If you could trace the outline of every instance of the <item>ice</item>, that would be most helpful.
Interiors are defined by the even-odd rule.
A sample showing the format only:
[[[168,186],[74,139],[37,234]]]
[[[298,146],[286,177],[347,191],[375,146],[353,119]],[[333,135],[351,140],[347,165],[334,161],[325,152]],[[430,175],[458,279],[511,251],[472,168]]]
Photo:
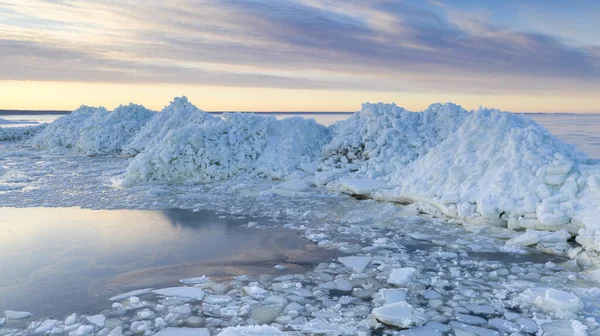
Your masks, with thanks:
[[[101,328],[104,327],[106,319],[107,318],[103,315],[92,315],[94,316],[89,316],[85,319],[89,322]]]
[[[273,304],[260,304],[253,307],[251,316],[257,323],[261,324],[265,324],[273,322],[281,313],[283,309],[283,305]]]
[[[265,290],[257,286],[245,286],[243,289],[246,294],[251,297],[258,300],[262,300],[268,297],[269,293]]]
[[[60,147],[65,148],[74,148],[79,140],[81,129],[93,122],[92,118],[95,114],[104,115],[108,113],[103,107],[96,108],[87,106],[82,106],[69,114],[59,118],[50,124],[41,132],[28,141],[34,148],[44,149],[48,149]]]
[[[567,335],[574,336],[587,336],[588,334],[584,325],[583,327],[580,322],[575,320],[571,321],[567,320],[558,320],[556,321],[549,322],[541,325],[541,329],[544,331],[543,336],[563,336]]]
[[[157,181],[178,183],[201,182],[228,179],[244,174],[252,176],[264,176],[274,178],[290,177],[301,170],[301,165],[312,162],[318,159],[321,147],[330,139],[328,129],[312,120],[300,118],[288,118],[281,120],[271,117],[263,117],[252,114],[236,113],[223,115],[223,119],[217,121],[186,125],[173,132],[169,132],[137,156],[128,167],[125,177],[125,184],[149,181]]]
[[[12,127],[0,127],[0,141],[15,141],[28,139],[34,136],[40,132],[44,130],[47,124],[43,124],[41,125],[32,126]]]
[[[60,324],[60,322],[56,320],[47,320],[43,322],[42,322],[40,326],[35,329],[35,333],[38,334],[42,334],[52,330],[53,329],[58,325]],[[2,325],[0,322],[0,326]]]
[[[338,260],[347,267],[351,268],[355,273],[362,273],[364,270],[369,264],[373,258],[372,257],[356,256],[350,256],[346,257],[339,257]]]
[[[572,146],[564,143],[527,117],[485,108],[470,112],[453,103],[433,104],[421,113],[414,113],[392,104],[363,104],[361,110],[345,120],[328,127],[300,118],[277,119],[250,114],[224,114],[220,119],[200,110],[182,96],[156,114],[138,105],[121,106],[110,113],[104,108],[82,107],[52,123],[30,140],[30,144],[39,149],[70,148],[89,155],[117,153],[122,148],[123,154],[133,156],[125,173],[117,178],[122,186],[153,182],[187,185],[247,177],[264,177],[286,181],[270,190],[274,193],[311,193],[308,182],[331,190],[366,196],[381,200],[418,203],[419,211],[456,218],[465,223],[489,224],[495,226],[546,231],[568,230],[582,244],[588,257],[596,258],[600,251],[600,168]],[[531,234],[510,241],[516,245],[544,245]],[[546,250],[562,252],[564,244],[545,244]]]
[[[169,327],[158,332],[153,336],[210,336],[209,330],[205,328],[183,328]]]
[[[194,124],[202,124],[206,122],[214,122],[218,119],[199,109],[188,101],[187,97],[176,97],[173,101],[147,123],[144,126],[131,140],[123,149],[123,153],[127,155],[134,156],[141,152],[148,147],[154,146],[156,142],[166,137],[168,133],[175,132],[179,129],[187,125]]]
[[[387,188],[387,183],[377,180],[364,178],[360,179],[348,179],[344,178],[339,180],[339,187],[341,191],[346,192],[351,194],[362,195],[368,195],[374,191],[378,191]]]
[[[540,296],[535,299],[535,303],[539,306],[544,309],[550,310],[561,313],[562,312],[575,312],[581,308],[580,300],[577,296],[571,293],[564,291],[552,288],[546,290],[543,296],[544,297]]]
[[[191,278],[182,279],[181,278],[180,283],[185,284],[198,284],[206,282],[209,280],[208,277],[204,276]]]
[[[7,310],[4,313],[6,319],[11,320],[18,320],[28,318],[31,316],[31,313],[23,311],[19,311]]]
[[[187,287],[173,287],[155,290],[151,291],[154,293],[160,295],[171,297],[176,297],[187,298],[195,300],[200,301],[204,298],[205,292],[198,288],[194,287]]]
[[[407,294],[405,290],[399,289],[389,289],[385,288],[380,290],[380,294],[382,298],[385,302],[386,304],[390,304],[400,302],[406,301]]]
[[[284,336],[287,334],[274,327],[270,326],[238,326],[236,327],[230,327],[226,328],[216,336]]]
[[[399,287],[406,287],[413,279],[417,272],[416,268],[408,267],[403,268],[393,269],[389,276],[387,280],[388,283]]]
[[[385,324],[396,326],[402,328],[407,328],[415,324],[415,320],[413,314],[414,310],[412,306],[405,302],[397,302],[373,309],[372,313],[377,320]]]
[[[275,186],[271,189],[273,192],[284,193],[294,193],[305,192],[309,190],[311,186],[309,186],[300,179],[294,179],[287,181]]]
[[[456,335],[462,335],[466,336],[470,335],[483,336],[501,336],[498,332],[493,330],[481,327],[473,326],[466,324],[453,321],[449,323],[454,329]]]
[[[90,325],[82,325],[77,328],[77,329],[70,332],[69,335],[74,336],[82,336],[91,334],[94,330],[94,327]]]
[[[145,289],[135,290],[130,292],[124,293],[114,296],[109,299],[111,301],[118,301],[132,297],[136,297],[150,292],[153,290],[151,288],[147,288]]]
[[[121,152],[123,146],[128,143],[131,139],[156,113],[149,110],[140,105],[130,104],[125,106],[121,105],[109,113],[99,110],[95,113],[89,121],[84,124],[80,131],[80,136],[76,144],[76,149],[86,155],[111,154],[117,154]]]

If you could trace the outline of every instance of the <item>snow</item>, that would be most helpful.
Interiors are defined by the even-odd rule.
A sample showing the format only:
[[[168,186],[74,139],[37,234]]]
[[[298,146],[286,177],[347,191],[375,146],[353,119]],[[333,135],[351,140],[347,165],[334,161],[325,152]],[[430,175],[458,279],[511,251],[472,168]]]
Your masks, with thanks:
[[[169,327],[158,332],[153,336],[210,336],[209,330],[205,328],[183,328]]]
[[[198,288],[194,287],[188,287],[185,286],[181,287],[172,287],[155,290],[152,291],[152,293],[165,296],[172,297],[177,297],[193,299],[199,301],[203,299],[205,295],[205,292]]]

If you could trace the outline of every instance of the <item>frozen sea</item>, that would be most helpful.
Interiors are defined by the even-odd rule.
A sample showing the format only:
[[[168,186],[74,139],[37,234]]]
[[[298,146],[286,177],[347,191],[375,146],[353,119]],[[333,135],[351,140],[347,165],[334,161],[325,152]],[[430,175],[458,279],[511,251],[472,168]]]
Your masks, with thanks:
[[[122,189],[115,179],[126,167],[127,159],[116,157],[87,157],[68,152],[38,152],[11,142],[0,145],[3,166],[10,168],[0,181],[6,188],[0,192],[0,310],[29,311],[32,318],[0,320],[0,335],[41,334],[103,335],[130,334],[151,335],[167,326],[203,328],[212,336],[229,326],[266,323],[285,330],[288,335],[314,334],[353,335],[581,335],[600,333],[600,288],[572,261],[531,248],[504,245],[511,233],[496,227],[462,226],[452,221],[424,215],[418,207],[365,200],[318,190],[306,195],[290,197],[269,192],[275,181],[237,180],[201,185],[143,185]],[[529,114],[559,138],[573,144],[592,158],[600,158],[600,115],[550,114]],[[180,279],[208,276],[188,285],[200,287],[208,298],[159,294],[147,290],[108,302],[109,297],[132,290],[177,286]],[[280,118],[298,114],[327,125],[346,118],[351,114],[307,113],[276,115]],[[51,122],[56,116],[0,116],[24,125],[33,122]],[[388,323],[380,324],[371,317],[377,314],[380,321],[392,316]],[[95,325],[90,315],[107,319]],[[341,255],[358,258],[337,259]]]

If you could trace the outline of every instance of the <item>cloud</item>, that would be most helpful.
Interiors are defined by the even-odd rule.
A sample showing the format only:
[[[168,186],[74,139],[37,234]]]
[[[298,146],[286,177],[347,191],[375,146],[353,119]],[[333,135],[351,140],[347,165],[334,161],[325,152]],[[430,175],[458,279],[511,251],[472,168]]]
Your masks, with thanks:
[[[506,92],[518,90],[556,90],[566,87],[573,91],[600,87],[600,57],[597,46],[569,47],[551,35],[523,32],[493,25],[488,18],[443,6],[430,5],[418,7],[402,1],[376,0],[367,2],[355,0],[344,1],[296,0],[269,1],[265,0],[176,0],[165,2],[156,0],[119,2],[66,0],[62,1],[32,0],[25,5],[15,0],[0,1],[0,11],[8,18],[0,21],[0,79],[105,82],[168,83],[263,87],[437,91]]]

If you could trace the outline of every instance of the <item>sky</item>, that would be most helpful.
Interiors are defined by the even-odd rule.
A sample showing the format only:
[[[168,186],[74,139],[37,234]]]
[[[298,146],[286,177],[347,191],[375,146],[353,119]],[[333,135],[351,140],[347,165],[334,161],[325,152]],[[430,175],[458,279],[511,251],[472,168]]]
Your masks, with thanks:
[[[594,0],[452,0],[126,0],[0,0],[0,109],[73,109],[83,104],[112,108],[132,101],[159,110],[176,96],[186,95],[199,108],[209,111],[357,111],[363,102],[394,102],[410,110],[423,110],[431,103],[452,101],[470,109],[486,106],[514,112],[600,112],[600,1]]]

